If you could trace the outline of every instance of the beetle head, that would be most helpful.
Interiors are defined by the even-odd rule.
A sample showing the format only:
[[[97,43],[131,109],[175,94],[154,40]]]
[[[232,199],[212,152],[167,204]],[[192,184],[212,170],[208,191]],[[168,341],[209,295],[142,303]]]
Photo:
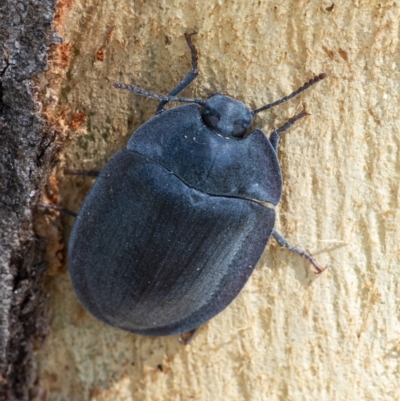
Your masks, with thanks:
[[[204,105],[204,111],[202,115],[204,123],[213,130],[225,136],[240,138],[244,136],[248,127],[251,124],[253,117],[252,113],[245,104],[235,99],[219,94],[217,94],[206,101]]]

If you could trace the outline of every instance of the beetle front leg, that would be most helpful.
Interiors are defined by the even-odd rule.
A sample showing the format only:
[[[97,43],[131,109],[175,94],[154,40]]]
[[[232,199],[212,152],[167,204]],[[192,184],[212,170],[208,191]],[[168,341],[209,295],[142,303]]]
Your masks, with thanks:
[[[181,82],[168,93],[168,96],[175,96],[183,90],[192,83],[197,76],[198,72],[197,66],[198,56],[197,51],[190,37],[196,33],[192,33],[190,34],[185,34],[185,38],[190,49],[191,53],[192,72],[191,70]],[[164,107],[169,101],[161,101],[157,107],[156,114],[160,114],[164,111]]]
[[[289,244],[283,236],[281,235],[274,229],[272,233],[272,235],[279,244],[280,246],[284,247],[297,254],[305,258],[315,267],[317,275],[323,272],[327,268],[322,268],[315,260],[311,255],[304,251]]]
[[[302,111],[293,117],[289,119],[286,123],[271,133],[269,140],[273,147],[276,153],[280,138],[280,135],[286,131],[298,120],[306,116],[310,115],[304,108]]]

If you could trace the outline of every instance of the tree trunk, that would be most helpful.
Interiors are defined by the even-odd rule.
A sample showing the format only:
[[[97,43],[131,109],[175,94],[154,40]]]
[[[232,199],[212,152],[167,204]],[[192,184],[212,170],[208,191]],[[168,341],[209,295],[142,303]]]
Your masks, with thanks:
[[[395,2],[266,1],[197,2],[112,0],[59,1],[53,15],[50,1],[20,5],[5,0],[6,29],[0,30],[5,50],[2,71],[1,124],[6,152],[2,150],[2,217],[0,365],[4,399],[69,400],[325,400],[399,400],[399,289],[398,272],[400,265],[399,160],[399,32],[400,10]],[[252,129],[261,128],[268,134],[304,107],[312,115],[298,122],[282,138],[279,151],[285,189],[277,211],[277,229],[291,244],[309,250],[328,270],[317,276],[307,261],[270,241],[259,264],[243,291],[227,309],[201,328],[189,346],[181,346],[175,337],[151,338],[135,335],[103,325],[83,309],[72,289],[65,252],[74,218],[47,212],[38,213],[35,222],[36,237],[32,231],[32,216],[50,164],[54,167],[41,198],[77,212],[94,179],[65,175],[62,169],[100,170],[116,151],[124,147],[131,134],[156,113],[157,101],[112,88],[117,80],[165,95],[190,70],[190,55],[183,33],[197,31],[193,40],[199,52],[199,76],[181,96],[206,98],[213,92],[223,92],[242,101],[254,109],[288,94],[319,73],[326,72],[329,77],[298,97],[256,116]],[[49,31],[50,21],[63,42],[50,46],[48,71],[44,72],[46,51],[56,36]],[[51,331],[43,345],[49,323]],[[45,314],[45,301],[52,314]]]
[[[37,383],[37,368],[33,353],[40,347],[48,330],[48,323],[45,311],[46,299],[43,289],[43,278],[47,265],[43,251],[43,242],[38,240],[34,233],[32,217],[41,194],[41,190],[50,170],[50,164],[57,148],[55,140],[56,132],[40,114],[40,103],[36,99],[36,91],[33,85],[35,75],[42,73],[47,67],[47,52],[51,43],[56,39],[51,28],[55,3],[51,0],[32,0],[22,2],[3,0],[0,5],[0,39],[2,54],[0,61],[0,136],[1,144],[0,167],[0,219],[1,223],[0,240],[0,400],[27,400],[33,395],[32,391]]]

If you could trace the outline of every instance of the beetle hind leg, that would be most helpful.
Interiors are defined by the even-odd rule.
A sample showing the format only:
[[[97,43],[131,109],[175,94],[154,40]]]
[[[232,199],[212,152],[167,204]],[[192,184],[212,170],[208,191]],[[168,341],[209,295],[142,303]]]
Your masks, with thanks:
[[[186,32],[185,37],[191,53],[191,59],[192,69],[179,84],[172,89],[168,94],[168,96],[175,96],[192,83],[198,74],[197,64],[198,58],[198,54],[196,49],[190,37],[196,33],[187,34]],[[169,102],[164,100],[159,103],[155,114],[161,114],[164,110],[164,106]]]
[[[179,342],[184,345],[188,345],[192,340],[197,332],[197,331],[199,327],[196,328],[191,330],[185,333],[178,338]]]
[[[280,246],[284,247],[297,254],[305,258],[315,267],[317,275],[318,274],[319,274],[326,270],[326,267],[324,268],[319,265],[311,255],[304,251],[289,244],[283,236],[281,235],[274,229],[272,233],[272,235],[279,244]]]
[[[310,115],[304,108],[302,111],[291,118],[284,124],[280,127],[272,132],[270,136],[269,140],[273,147],[276,153],[280,139],[280,135],[286,131],[298,120],[306,116]]]

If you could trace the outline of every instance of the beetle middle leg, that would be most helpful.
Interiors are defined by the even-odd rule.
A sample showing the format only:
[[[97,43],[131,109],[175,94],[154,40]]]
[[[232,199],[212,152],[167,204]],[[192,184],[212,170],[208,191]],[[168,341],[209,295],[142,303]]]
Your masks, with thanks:
[[[305,258],[315,267],[317,275],[323,272],[327,268],[322,268],[309,253],[306,252],[289,244],[284,237],[280,234],[274,229],[272,233],[272,235],[279,244],[280,246],[284,247],[297,254]]]
[[[44,209],[51,210],[55,210],[63,214],[71,216],[76,218],[77,217],[77,213],[63,207],[52,204],[48,204],[43,202],[38,202],[38,206]],[[65,168],[64,169],[64,174],[69,175],[82,175],[87,176],[96,177],[98,176],[100,172],[96,170],[73,170]]]
[[[185,38],[191,52],[191,59],[192,69],[179,84],[172,89],[168,94],[168,96],[175,96],[191,84],[198,75],[198,71],[197,66],[198,56],[196,48],[191,40],[191,36],[196,33],[190,33],[192,34],[185,33]],[[164,107],[169,101],[161,101],[157,107],[156,114],[160,114],[164,111]]]
[[[310,115],[304,108],[301,112],[291,118],[283,125],[271,133],[269,140],[275,151],[276,153],[280,138],[280,135],[286,131],[298,120],[306,116]]]
[[[64,174],[69,175],[80,175],[96,177],[98,176],[100,172],[96,170],[73,170],[65,168],[64,169]]]
[[[76,218],[77,217],[77,213],[63,207],[51,204],[43,203],[44,202],[39,202],[37,205],[42,208],[44,209],[51,210],[55,210],[66,215],[68,215]]]

